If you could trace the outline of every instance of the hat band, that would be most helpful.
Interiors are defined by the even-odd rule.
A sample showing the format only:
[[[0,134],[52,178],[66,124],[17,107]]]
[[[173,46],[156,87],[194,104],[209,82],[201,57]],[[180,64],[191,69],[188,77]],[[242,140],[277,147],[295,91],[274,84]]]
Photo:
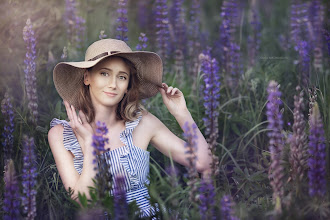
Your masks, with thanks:
[[[106,55],[117,53],[121,51],[111,51],[109,52],[105,52],[98,55],[88,60],[89,61],[93,61],[105,56],[108,56]]]

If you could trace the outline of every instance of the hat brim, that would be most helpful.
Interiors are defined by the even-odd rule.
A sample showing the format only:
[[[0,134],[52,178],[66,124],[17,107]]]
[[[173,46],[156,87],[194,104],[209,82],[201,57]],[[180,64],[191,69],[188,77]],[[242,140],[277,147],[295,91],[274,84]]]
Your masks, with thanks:
[[[161,59],[158,54],[152,52],[146,51],[134,51],[130,52],[119,52],[107,55],[100,58],[92,61],[70,62],[60,62],[54,67],[53,76],[55,87],[62,99],[66,100],[77,108],[78,104],[77,100],[79,95],[80,88],[83,82],[83,76],[86,69],[94,66],[100,62],[108,57],[113,56],[117,56],[125,58],[131,61],[135,65],[140,85],[139,87],[140,91],[140,98],[142,99],[151,97],[157,94],[158,88],[162,86],[163,65]]]

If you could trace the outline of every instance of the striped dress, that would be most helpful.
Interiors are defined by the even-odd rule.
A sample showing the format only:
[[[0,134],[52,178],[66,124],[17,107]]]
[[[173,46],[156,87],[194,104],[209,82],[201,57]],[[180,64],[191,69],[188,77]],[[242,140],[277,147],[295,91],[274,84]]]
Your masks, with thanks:
[[[154,210],[151,205],[150,207],[148,190],[145,185],[150,183],[148,178],[149,172],[149,152],[133,145],[133,140],[132,133],[134,129],[138,124],[142,117],[142,113],[136,120],[125,122],[126,129],[120,133],[120,139],[125,145],[110,151],[106,151],[97,157],[106,158],[106,162],[110,165],[110,172],[114,179],[116,175],[123,175],[125,178],[125,187],[127,195],[127,202],[129,203],[135,200],[137,204],[143,213],[142,217],[147,217],[154,214]],[[81,174],[83,167],[83,154],[78,141],[72,129],[67,121],[54,118],[50,123],[50,127],[60,124],[64,125],[63,138],[63,143],[65,148],[73,153],[74,157],[74,166],[78,173]]]

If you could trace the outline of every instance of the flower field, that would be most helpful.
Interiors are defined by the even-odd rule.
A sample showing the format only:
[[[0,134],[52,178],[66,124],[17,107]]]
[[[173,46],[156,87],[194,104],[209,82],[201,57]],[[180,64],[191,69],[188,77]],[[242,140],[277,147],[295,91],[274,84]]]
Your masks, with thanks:
[[[85,195],[78,196],[82,207],[70,198],[70,192],[66,192],[56,167],[47,136],[52,118],[68,119],[64,105],[54,86],[52,70],[59,61],[83,61],[86,48],[97,39],[112,38],[123,40],[134,50],[158,52],[163,62],[163,82],[180,89],[183,93],[189,110],[208,143],[212,156],[210,163],[212,170],[211,182],[204,178],[197,172],[194,153],[198,147],[195,132],[182,129],[164,105],[160,94],[141,102],[146,109],[156,116],[175,134],[186,141],[187,156],[190,166],[186,168],[165,156],[150,144],[150,184],[148,188],[151,205],[156,209],[153,219],[330,219],[330,0],[219,0],[93,0],[48,0],[3,0],[0,4],[0,99],[1,103],[0,126],[1,140],[0,163],[0,219],[104,219],[106,213],[107,219],[140,219],[139,208],[135,202],[127,204],[125,192],[120,187],[115,188],[113,196],[107,193],[112,183],[105,180],[111,178],[108,167],[103,167],[95,178],[95,186],[90,189],[91,199],[87,200]],[[108,132],[107,128],[100,125],[97,141],[92,143],[95,148],[104,147],[104,140],[99,137]],[[117,183],[121,184],[125,180],[117,178]]]

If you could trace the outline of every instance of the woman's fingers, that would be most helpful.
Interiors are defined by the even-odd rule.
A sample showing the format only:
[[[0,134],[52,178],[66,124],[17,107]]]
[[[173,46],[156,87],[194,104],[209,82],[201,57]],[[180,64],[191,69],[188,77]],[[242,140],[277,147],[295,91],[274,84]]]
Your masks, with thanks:
[[[79,110],[79,117],[81,120],[82,124],[87,123],[87,119],[85,114],[84,114],[82,110]]]
[[[171,93],[171,95],[173,95],[179,90],[176,88],[174,88]]]
[[[73,120],[72,119],[72,115],[71,110],[69,103],[65,100],[64,99],[64,104],[66,109],[69,121]]]

